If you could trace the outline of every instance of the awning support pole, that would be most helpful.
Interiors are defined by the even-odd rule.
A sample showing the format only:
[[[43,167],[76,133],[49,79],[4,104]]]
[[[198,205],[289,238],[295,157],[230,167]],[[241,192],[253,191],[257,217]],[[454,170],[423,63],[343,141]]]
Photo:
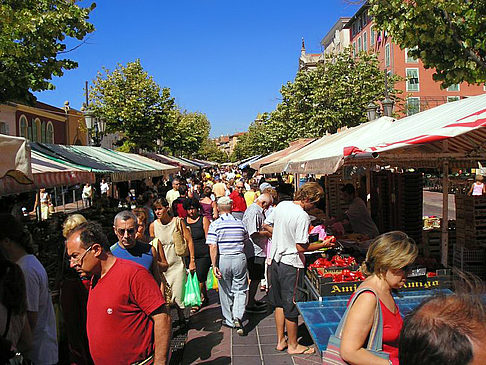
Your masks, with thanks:
[[[449,208],[448,204],[449,180],[449,161],[445,160],[443,163],[443,180],[442,184],[443,192],[442,217],[441,232],[441,262],[446,268],[448,264],[448,212]]]
[[[366,170],[366,202],[369,213],[371,214],[371,167],[368,167]]]
[[[65,196],[65,191],[64,186],[61,187],[62,191],[61,189],[62,193],[62,198],[63,210],[64,214],[66,211]]]
[[[53,206],[54,205],[56,208],[57,204],[57,190],[55,186],[54,189],[54,200],[55,198]]]
[[[78,201],[76,199],[75,192],[76,192],[74,188],[73,190],[73,204],[75,201],[76,205],[76,210],[79,210],[78,205]]]

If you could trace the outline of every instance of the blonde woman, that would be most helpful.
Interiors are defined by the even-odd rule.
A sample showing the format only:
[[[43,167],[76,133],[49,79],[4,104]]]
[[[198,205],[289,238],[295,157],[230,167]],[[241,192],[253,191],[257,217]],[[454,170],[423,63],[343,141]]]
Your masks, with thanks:
[[[162,245],[163,250],[168,264],[168,268],[164,275],[172,291],[172,297],[170,301],[178,311],[180,327],[184,327],[186,323],[183,310],[184,306],[183,299],[183,291],[185,282],[186,272],[185,266],[182,257],[176,255],[173,237],[177,222],[181,218],[173,217],[169,214],[169,204],[165,198],[159,198],[154,202],[153,207],[157,218],[150,226],[150,236],[158,238]],[[195,258],[193,241],[189,230],[183,220],[182,222],[184,239],[187,241],[188,245],[190,261],[189,266],[189,271],[194,272],[196,268],[195,263]]]
[[[366,291],[359,295],[349,312],[342,334],[341,349],[341,357],[347,362],[357,365],[363,364],[384,365],[398,365],[398,341],[403,322],[399,309],[392,296],[392,290],[401,288],[405,283],[409,267],[416,259],[418,250],[414,241],[403,232],[393,231],[377,237],[369,247],[362,269],[367,277],[357,289],[368,288],[374,291],[378,297],[371,291]],[[372,354],[364,348],[373,323],[377,300],[379,300],[383,321],[383,351],[390,355],[390,360],[383,359]]]

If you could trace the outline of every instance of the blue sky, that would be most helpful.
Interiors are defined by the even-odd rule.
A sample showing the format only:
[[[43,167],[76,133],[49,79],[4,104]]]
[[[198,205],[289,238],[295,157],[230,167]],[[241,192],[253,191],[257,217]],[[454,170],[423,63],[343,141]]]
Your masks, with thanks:
[[[67,55],[79,63],[78,69],[65,72],[64,76],[53,80],[57,90],[35,93],[39,100],[60,107],[68,100],[72,107],[79,109],[84,99],[84,82],[93,80],[103,67],[113,70],[117,63],[125,64],[139,58],[143,66],[161,86],[170,88],[172,95],[183,110],[204,112],[212,124],[211,137],[245,131],[259,112],[272,111],[279,102],[279,90],[282,84],[294,78],[297,70],[302,36],[308,52],[319,52],[321,40],[340,16],[352,16],[359,7],[347,4],[345,0],[277,1],[264,0],[258,1],[184,0],[173,1],[163,0],[98,0],[96,9],[91,14],[90,21],[97,27],[85,44]],[[92,3],[84,0],[83,5]]]

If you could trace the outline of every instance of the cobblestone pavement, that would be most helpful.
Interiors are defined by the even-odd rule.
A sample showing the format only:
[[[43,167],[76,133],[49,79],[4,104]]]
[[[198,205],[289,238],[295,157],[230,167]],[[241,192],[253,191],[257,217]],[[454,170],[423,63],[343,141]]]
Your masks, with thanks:
[[[243,322],[246,335],[241,337],[233,330],[221,325],[221,313],[216,291],[210,291],[209,300],[210,304],[191,317],[187,338],[182,359],[182,364],[208,364],[221,365],[225,364],[242,365],[248,364],[283,365],[312,365],[321,363],[319,355],[288,355],[286,351],[282,352],[275,350],[276,342],[276,332],[274,319],[272,313],[247,316]],[[304,324],[300,322],[299,329],[299,342],[305,345],[313,345],[312,341]]]

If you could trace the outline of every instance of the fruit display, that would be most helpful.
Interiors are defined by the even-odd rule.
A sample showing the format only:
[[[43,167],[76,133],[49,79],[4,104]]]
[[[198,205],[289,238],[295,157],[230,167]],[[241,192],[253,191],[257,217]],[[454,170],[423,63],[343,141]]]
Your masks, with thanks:
[[[322,257],[317,259],[315,262],[309,265],[309,268],[329,268],[334,267],[342,268],[357,265],[355,258],[351,256],[347,257],[339,255],[334,255],[330,260]]]
[[[352,271],[347,269],[343,269],[340,274],[323,273],[320,271],[318,271],[318,275],[325,278],[332,278],[333,283],[334,282],[346,282],[353,281],[351,282],[365,280],[366,277],[364,275],[361,271]]]

